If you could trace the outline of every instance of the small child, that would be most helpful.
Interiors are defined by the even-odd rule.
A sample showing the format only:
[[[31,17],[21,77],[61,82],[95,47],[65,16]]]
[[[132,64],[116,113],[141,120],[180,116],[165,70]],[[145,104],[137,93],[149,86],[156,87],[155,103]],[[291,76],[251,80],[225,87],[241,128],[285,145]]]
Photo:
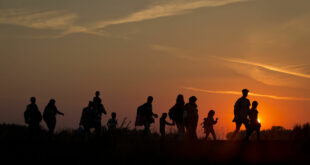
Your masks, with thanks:
[[[216,136],[213,126],[214,125],[217,123],[218,119],[217,117],[215,121],[214,118],[215,112],[214,110],[210,110],[208,114],[208,117],[204,119],[204,122],[202,123],[204,130],[204,131],[206,135],[205,139],[207,139],[210,133],[212,134],[214,140],[216,140]]]
[[[257,101],[253,101],[251,110],[249,112],[249,119],[250,117],[249,126],[249,130],[247,131],[247,135],[246,139],[248,140],[253,131],[256,131],[257,133],[257,140],[260,140],[260,131],[261,125],[258,120],[258,111],[257,109],[258,103]]]
[[[108,120],[107,125],[109,130],[112,130],[116,129],[117,123],[116,117],[116,113],[114,112],[111,114],[112,118]]]
[[[166,121],[167,115],[167,113],[163,113],[160,119],[160,132],[162,137],[166,136],[165,135],[165,126],[168,125],[172,125],[170,126],[174,125],[174,123],[170,123]]]

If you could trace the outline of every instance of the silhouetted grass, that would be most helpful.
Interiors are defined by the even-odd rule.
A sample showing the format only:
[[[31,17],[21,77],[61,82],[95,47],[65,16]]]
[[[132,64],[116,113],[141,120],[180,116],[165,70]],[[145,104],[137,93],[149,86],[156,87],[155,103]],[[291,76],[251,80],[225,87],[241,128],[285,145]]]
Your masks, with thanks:
[[[309,148],[309,141],[307,139],[309,134],[305,133],[308,129],[309,125],[295,127],[294,130],[287,130],[276,127],[272,130],[263,131],[262,141],[258,142],[254,141],[249,142],[235,141],[210,141],[200,140],[195,142],[170,134],[164,139],[157,134],[145,135],[140,131],[135,129],[131,130],[125,127],[111,131],[103,129],[99,137],[93,135],[87,136],[80,136],[76,130],[68,130],[62,131],[50,138],[44,130],[39,136],[30,137],[27,133],[27,127],[16,125],[1,124],[0,129],[1,159],[4,160],[32,162],[34,161],[54,163],[58,163],[63,160],[76,164],[89,164],[97,162],[105,164],[114,160],[114,164],[178,164],[239,163],[282,163],[307,164],[310,155]],[[290,137],[285,139],[278,138],[282,136]],[[270,141],[266,139],[272,137]],[[296,139],[302,139],[302,142]]]

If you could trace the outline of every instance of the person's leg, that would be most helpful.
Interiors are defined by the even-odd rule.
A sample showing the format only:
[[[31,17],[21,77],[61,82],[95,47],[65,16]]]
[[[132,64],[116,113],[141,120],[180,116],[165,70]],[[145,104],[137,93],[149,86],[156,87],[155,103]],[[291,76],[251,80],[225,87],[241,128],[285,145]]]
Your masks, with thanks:
[[[194,122],[196,123],[193,123],[193,136],[194,140],[198,140],[197,131],[197,126],[198,122]]]
[[[99,122],[95,124],[95,132],[96,136],[100,136],[101,130],[101,122]]]
[[[178,134],[181,134],[182,132],[182,126],[180,122],[176,122],[176,125],[178,130]]]
[[[145,122],[144,125],[145,129],[144,127],[144,132],[146,135],[150,134],[150,123],[149,122]]]
[[[50,120],[52,121],[48,121],[47,124],[49,131],[49,135],[51,135],[51,137],[54,133],[55,128],[56,124],[56,120]]]
[[[212,130],[210,131],[213,137],[214,141],[216,141],[216,135],[214,129],[210,129]]]
[[[205,140],[208,140],[208,137],[210,133],[210,131],[211,130],[207,129],[205,131],[206,137],[205,135]]]
[[[161,130],[160,133],[161,133],[161,137],[165,137],[165,130]]]
[[[56,121],[52,123],[51,128],[51,135],[54,135],[55,125],[56,127]]]
[[[238,121],[236,121],[236,129],[231,137],[231,139],[234,139],[235,137],[238,133],[239,132],[242,125],[242,122]]]
[[[260,131],[261,125],[259,123],[257,130],[257,139],[259,142],[260,138]]]
[[[253,129],[249,126],[247,127],[246,128],[246,136],[245,140],[248,141],[250,136],[251,136],[251,135],[253,131]]]

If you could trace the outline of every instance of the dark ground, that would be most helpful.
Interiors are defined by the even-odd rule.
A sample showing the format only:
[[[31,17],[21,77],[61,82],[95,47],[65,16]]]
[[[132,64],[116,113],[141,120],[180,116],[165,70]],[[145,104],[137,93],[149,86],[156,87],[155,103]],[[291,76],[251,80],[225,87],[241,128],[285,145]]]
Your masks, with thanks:
[[[100,137],[91,136],[86,138],[81,137],[74,133],[63,132],[51,138],[44,134],[39,137],[30,138],[26,136],[27,132],[24,128],[4,129],[0,128],[1,161],[44,163],[48,164],[53,163],[67,162],[71,164],[94,164],[99,162],[101,164],[109,164],[114,161],[114,164],[230,164],[234,163],[241,164],[310,164],[310,141],[269,141],[265,140],[260,142],[254,141],[249,142],[233,141],[207,141],[201,140],[194,142],[179,139],[172,135],[163,140],[158,135],[144,136],[138,131],[119,130],[113,133],[104,132]]]

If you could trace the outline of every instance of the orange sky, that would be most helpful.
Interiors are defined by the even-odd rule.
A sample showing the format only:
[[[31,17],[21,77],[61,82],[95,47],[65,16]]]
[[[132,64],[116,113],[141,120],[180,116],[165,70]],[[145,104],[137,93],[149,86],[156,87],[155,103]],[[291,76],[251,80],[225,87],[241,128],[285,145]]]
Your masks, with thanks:
[[[219,122],[215,127],[220,137],[224,137],[224,132],[232,131],[235,127],[232,122],[234,102],[241,96],[241,89],[248,88],[252,93],[249,99],[258,101],[259,118],[261,119],[263,129],[267,129],[274,125],[292,128],[295,124],[309,122],[310,116],[308,109],[310,105],[310,58],[309,54],[310,36],[310,1],[306,0],[152,0],[133,0],[129,2],[124,0],[106,1],[59,0],[44,2],[37,0],[30,1],[0,0],[0,7],[0,106],[0,122],[23,124],[23,112],[31,96],[36,96],[40,110],[43,110],[49,99],[54,98],[59,109],[65,113],[65,117],[59,117],[57,129],[68,128],[77,128],[82,109],[92,97],[96,90],[101,90],[103,102],[109,113],[117,112],[119,121],[125,117],[134,122],[137,106],[144,103],[148,95],[154,96],[154,112],[159,113],[167,112],[174,103],[177,95],[182,93],[186,99],[193,95],[198,97],[200,120],[202,120],[210,109],[215,109]],[[108,116],[104,116],[102,123],[106,123]]]

